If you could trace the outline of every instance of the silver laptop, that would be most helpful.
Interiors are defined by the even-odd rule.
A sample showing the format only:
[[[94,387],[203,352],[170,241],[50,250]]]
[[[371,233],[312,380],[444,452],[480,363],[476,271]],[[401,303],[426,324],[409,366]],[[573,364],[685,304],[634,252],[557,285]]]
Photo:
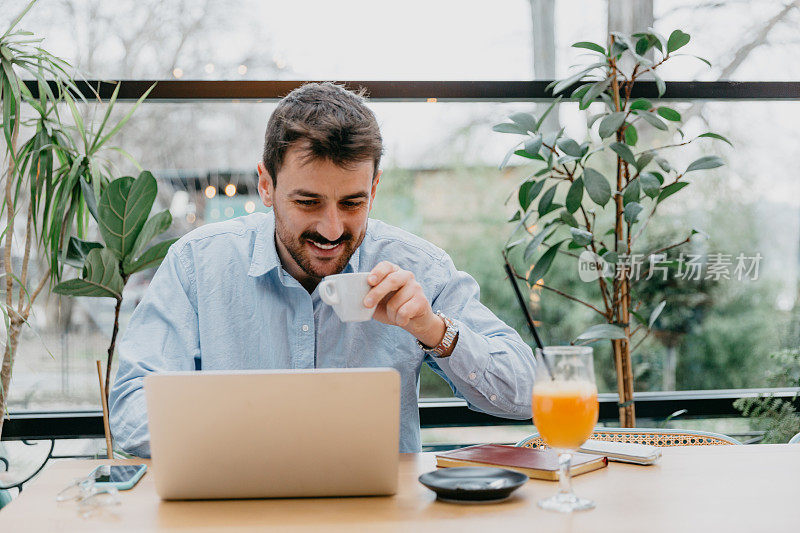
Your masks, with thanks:
[[[152,471],[157,493],[164,499],[196,499],[388,495],[396,493],[398,480],[400,376],[394,369],[318,369],[302,370],[208,372],[186,372],[154,374],[144,378],[153,464]]]

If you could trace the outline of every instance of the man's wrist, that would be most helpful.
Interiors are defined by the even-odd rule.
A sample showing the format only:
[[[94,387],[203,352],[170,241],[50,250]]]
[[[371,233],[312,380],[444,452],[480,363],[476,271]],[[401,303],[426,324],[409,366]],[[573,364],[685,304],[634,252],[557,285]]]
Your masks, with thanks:
[[[417,343],[422,350],[431,355],[438,358],[449,357],[452,353],[458,338],[458,327],[451,319],[439,312],[435,314],[444,322],[445,328],[444,334],[440,340],[434,344],[425,345],[418,339]]]
[[[431,310],[430,314],[426,320],[427,323],[425,327],[421,329],[420,333],[414,335],[421,344],[427,347],[435,347],[443,340],[446,330],[445,320]]]

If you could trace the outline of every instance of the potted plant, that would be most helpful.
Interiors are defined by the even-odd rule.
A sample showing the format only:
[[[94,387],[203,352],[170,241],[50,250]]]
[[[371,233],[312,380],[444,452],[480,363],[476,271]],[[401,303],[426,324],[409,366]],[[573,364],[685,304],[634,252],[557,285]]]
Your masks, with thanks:
[[[128,120],[146,95],[115,125],[109,122],[119,87],[114,92],[99,126],[95,129],[82,118],[76,98],[85,101],[69,71],[70,65],[41,47],[42,39],[16,27],[34,4],[33,0],[12,21],[0,38],[0,107],[6,166],[2,169],[2,201],[0,205],[4,221],[0,235],[2,252],[2,312],[6,333],[0,377],[0,413],[5,414],[14,360],[22,328],[26,325],[36,299],[53,279],[59,279],[63,267],[58,255],[74,230],[81,238],[87,229],[89,212],[99,199],[101,192],[110,179],[110,164],[105,156],[112,147],[108,143]],[[46,268],[34,271],[36,253],[44,255]],[[69,117],[62,116],[59,105],[67,105]],[[4,417],[0,416],[0,435]],[[33,81],[23,82],[22,75]]]
[[[611,340],[617,379],[620,424],[624,427],[635,427],[631,356],[634,346],[649,334],[667,301],[645,310],[635,292],[634,283],[654,268],[667,266],[665,253],[689,242],[698,231],[687,230],[685,239],[643,249],[642,235],[661,204],[689,185],[687,174],[724,165],[716,155],[703,156],[680,170],[668,161],[668,152],[701,139],[718,139],[730,143],[719,134],[708,132],[687,140],[680,128],[682,117],[677,110],[659,103],[657,99],[633,98],[633,86],[644,74],[653,77],[659,99],[666,93],[666,85],[656,70],[680,54],[675,53],[691,41],[689,35],[677,29],[666,39],[653,29],[631,35],[612,32],[605,47],[593,42],[578,42],[572,46],[589,51],[593,61],[565,79],[555,81],[548,87],[557,98],[540,118],[527,113],[514,113],[508,122],[494,126],[495,131],[522,136],[503,158],[501,170],[514,155],[530,160],[538,168],[516,188],[519,207],[510,221],[516,224],[503,252],[507,263],[509,251],[520,246],[522,260],[528,265],[523,274],[512,268],[512,275],[527,282],[531,289],[551,290],[594,311],[598,322],[579,335],[572,343],[587,343],[602,339]],[[566,90],[583,111],[598,101],[604,109],[589,118],[584,142],[566,136],[563,130],[546,132],[541,130],[546,115],[559,103]],[[591,303],[547,284],[548,273],[557,256],[569,257],[584,269],[580,279],[596,282],[597,303]],[[647,128],[681,136],[679,141],[652,147],[641,147],[639,132]],[[639,256],[644,264],[635,264],[631,259]]]
[[[113,328],[106,361],[104,385],[101,389],[109,458],[112,450],[107,418],[110,377],[117,335],[119,330],[119,316],[123,298],[123,289],[133,273],[160,266],[169,248],[177,239],[165,240],[149,246],[153,239],[167,230],[173,221],[168,209],[149,217],[157,195],[157,183],[151,172],[143,171],[137,178],[125,177],[115,179],[104,189],[99,204],[91,207],[90,212],[97,222],[103,243],[82,240],[71,236],[63,261],[81,270],[81,277],[61,282],[53,288],[53,292],[71,296],[110,297],[116,300]]]

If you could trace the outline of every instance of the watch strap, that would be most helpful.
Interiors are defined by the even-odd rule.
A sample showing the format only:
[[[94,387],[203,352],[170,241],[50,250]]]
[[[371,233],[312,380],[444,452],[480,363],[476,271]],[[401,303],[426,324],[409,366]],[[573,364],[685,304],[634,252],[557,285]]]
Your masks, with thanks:
[[[438,358],[447,357],[450,355],[452,347],[458,334],[458,327],[452,320],[439,311],[436,312],[437,316],[441,317],[445,324],[446,328],[444,336],[440,343],[433,347],[424,346],[418,339],[417,342],[418,346],[426,353]]]

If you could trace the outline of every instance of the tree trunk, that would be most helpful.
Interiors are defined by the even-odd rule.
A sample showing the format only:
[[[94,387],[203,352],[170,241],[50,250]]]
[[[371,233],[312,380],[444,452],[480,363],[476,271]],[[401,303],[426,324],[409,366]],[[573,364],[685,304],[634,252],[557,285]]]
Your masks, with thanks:
[[[534,79],[543,80],[553,80],[556,76],[556,51],[555,28],[555,0],[529,0],[532,25],[533,69]],[[556,131],[560,130],[559,110],[556,106],[546,118],[542,127],[543,131]],[[541,115],[549,104],[538,104],[535,115]]]
[[[624,328],[626,338],[612,340],[618,381],[620,426],[629,428],[635,427],[635,411],[633,403],[633,378],[630,342],[631,332],[630,325],[630,279],[628,269],[622,268],[619,276],[614,278],[613,303],[613,320]],[[630,254],[631,250],[630,226],[625,223],[623,199],[621,194],[614,194],[615,208],[615,243],[614,248],[617,253]],[[616,191],[623,191],[630,180],[627,163],[617,156],[616,177]],[[611,86],[616,111],[622,111],[620,100],[620,89],[616,75],[619,66],[612,57],[609,62],[614,70]],[[623,142],[621,133],[617,130],[616,137],[617,142]]]
[[[0,438],[2,435],[2,429],[6,411],[6,407],[9,394],[14,357],[18,344],[19,337],[23,323],[19,318],[11,318],[9,326],[0,375]]]

